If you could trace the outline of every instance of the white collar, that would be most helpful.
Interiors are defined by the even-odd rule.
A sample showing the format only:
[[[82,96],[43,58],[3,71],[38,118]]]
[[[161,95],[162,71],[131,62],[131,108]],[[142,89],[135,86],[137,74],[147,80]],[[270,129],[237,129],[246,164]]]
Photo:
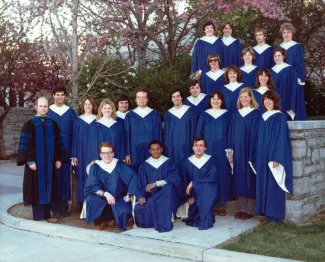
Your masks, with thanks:
[[[224,86],[226,87],[226,88],[233,92],[240,87],[243,83],[241,83],[235,82],[237,83],[230,83]]]
[[[143,108],[138,107],[134,109],[133,112],[134,112],[143,118],[147,116],[147,115],[153,111],[153,109],[149,107]]]
[[[178,109],[174,107],[173,106],[170,110],[169,108],[169,112],[178,118],[181,119],[182,117],[187,111],[190,107],[191,106],[183,105],[182,106],[182,107]]]
[[[224,36],[223,36],[222,40],[225,45],[228,46],[234,42],[235,41],[237,40],[231,36],[228,37]]]
[[[254,110],[257,108],[240,108],[242,109],[238,109],[238,111],[242,117],[245,117],[246,116]]]
[[[266,111],[265,114],[264,112],[262,116],[265,122],[270,116],[271,116],[277,113],[283,113],[281,111],[277,110],[273,110],[269,111]]]
[[[289,66],[290,66],[290,65],[286,63],[281,63],[283,64],[276,64],[276,65],[272,67],[272,70],[277,73],[278,73],[284,69],[285,68]]]
[[[66,105],[64,105],[60,107],[59,107],[54,104],[53,103],[50,107],[50,109],[60,116],[62,116],[70,107]]]
[[[271,46],[265,43],[263,46],[261,46],[257,45],[252,48],[259,54],[263,53],[264,51],[270,47],[271,47]]]
[[[108,119],[103,117],[96,121],[96,122],[100,123],[108,128],[110,128],[113,124],[117,122],[117,121],[112,118],[108,118]]]
[[[249,73],[253,71],[257,66],[252,64],[251,65],[245,66],[245,65],[240,68],[241,70],[247,73]]]
[[[152,157],[150,157],[146,160],[145,161],[153,167],[157,169],[169,159],[169,158],[163,155],[161,155],[159,159],[155,159]]]
[[[96,119],[96,115],[90,114],[92,115],[88,115],[85,114],[81,115],[80,114],[79,118],[84,121],[88,124],[89,124],[95,120]]]
[[[187,97],[187,98],[192,104],[196,106],[203,100],[206,95],[207,94],[201,93],[200,92],[199,96],[195,97],[191,96]]]
[[[228,111],[225,109],[211,109],[213,108],[206,110],[205,112],[212,116],[215,119],[219,118],[222,115]]]
[[[117,117],[122,118],[120,119],[125,119],[126,115],[128,112],[128,111],[124,113],[119,111],[116,112]]]
[[[210,71],[206,73],[206,75],[215,81],[218,79],[219,79],[220,76],[224,75],[225,72],[223,70],[219,69],[218,71],[214,72]]]
[[[286,50],[287,50],[291,47],[299,43],[295,42],[296,41],[290,41],[288,42],[284,42],[279,45]]]
[[[199,169],[201,169],[205,164],[211,157],[210,155],[206,154],[205,154],[200,158],[196,158],[195,155],[193,155],[187,159],[189,160],[189,161]]]
[[[252,89],[255,90],[257,92],[258,92],[263,95],[266,91],[271,90],[269,88],[260,86],[258,89]]]
[[[115,168],[118,162],[118,159],[114,158],[113,158],[111,162],[108,164],[104,163],[104,161],[102,160],[96,160],[95,163],[99,165],[99,167],[103,169],[105,171],[109,173],[113,173],[112,172]]]
[[[203,36],[205,37],[201,37],[200,40],[207,42],[210,44],[214,44],[215,42],[216,40],[217,42],[218,37],[214,36]]]

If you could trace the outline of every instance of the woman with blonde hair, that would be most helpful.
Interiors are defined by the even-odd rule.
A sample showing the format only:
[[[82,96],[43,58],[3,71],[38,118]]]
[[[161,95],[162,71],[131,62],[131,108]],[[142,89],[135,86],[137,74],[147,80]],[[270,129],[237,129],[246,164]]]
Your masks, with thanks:
[[[88,153],[88,161],[96,160],[100,158],[98,151],[99,145],[103,142],[109,142],[113,144],[115,149],[115,157],[123,161],[125,158],[125,134],[122,123],[116,120],[116,110],[114,102],[109,99],[104,99],[100,104],[98,109],[97,120],[92,124],[89,132]]]
[[[249,164],[249,162],[252,146],[257,133],[260,116],[260,111],[257,109],[258,105],[255,99],[251,88],[246,87],[241,89],[237,103],[237,109],[233,114],[230,126],[228,137],[227,156],[230,163],[233,167],[233,183],[234,196],[238,196],[239,206],[239,210],[234,217],[237,219],[248,219],[254,216],[255,212],[256,186],[256,178]]]

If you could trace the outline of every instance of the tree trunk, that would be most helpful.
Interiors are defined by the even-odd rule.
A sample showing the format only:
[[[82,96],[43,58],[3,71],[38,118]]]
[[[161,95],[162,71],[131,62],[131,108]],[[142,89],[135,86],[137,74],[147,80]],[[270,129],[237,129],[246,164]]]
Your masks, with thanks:
[[[0,159],[5,159],[6,157],[4,142],[4,120],[6,116],[10,110],[12,108],[8,107],[10,108],[4,109],[5,110],[1,113],[0,118]]]
[[[141,68],[146,68],[147,65],[146,52],[144,36],[142,35],[139,36],[139,40],[140,44],[139,47],[137,51],[137,57],[138,67]]]

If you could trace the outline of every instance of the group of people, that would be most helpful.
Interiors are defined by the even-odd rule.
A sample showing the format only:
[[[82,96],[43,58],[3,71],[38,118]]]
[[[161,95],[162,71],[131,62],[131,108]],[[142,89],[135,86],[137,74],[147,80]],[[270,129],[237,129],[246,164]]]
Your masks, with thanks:
[[[213,227],[216,216],[227,216],[227,202],[238,197],[239,208],[235,215],[235,219],[251,219],[256,213],[264,216],[260,223],[280,223],[285,217],[285,193],[292,193],[292,160],[290,134],[287,124],[288,119],[303,119],[304,104],[299,103],[303,96],[301,66],[299,61],[291,60],[292,66],[283,63],[284,58],[300,59],[301,46],[291,40],[295,29],[286,23],[280,28],[285,41],[280,48],[273,49],[265,43],[265,31],[257,28],[255,35],[259,45],[242,50],[239,41],[231,37],[233,26],[228,23],[223,28],[224,36],[221,40],[214,36],[215,28],[210,21],[203,26],[206,36],[199,39],[194,48],[192,70],[200,76],[200,80],[190,79],[186,84],[190,95],[185,98],[179,88],[169,94],[174,107],[165,112],[163,125],[160,113],[148,106],[149,92],[147,88],[136,88],[134,94],[136,108],[129,111],[130,101],[126,95],[120,95],[115,102],[109,99],[103,99],[98,108],[95,100],[90,97],[84,97],[81,104],[81,114],[78,118],[75,111],[65,105],[66,91],[64,87],[55,87],[52,92],[55,103],[49,107],[47,99],[42,97],[36,101],[37,114],[24,124],[19,142],[17,164],[25,166],[23,191],[25,205],[32,205],[34,220],[46,220],[54,223],[62,216],[69,216],[70,184],[71,163],[77,177],[77,201],[83,205],[82,218],[94,223],[96,228],[102,230],[113,220],[121,230],[126,230],[128,221],[133,217],[134,223],[140,227],[153,227],[160,232],[170,231],[176,218],[180,217],[188,225],[204,230]],[[270,71],[272,52],[276,65]],[[244,65],[239,69],[241,56]],[[280,77],[280,72],[287,72]],[[253,65],[254,60],[260,64]]]

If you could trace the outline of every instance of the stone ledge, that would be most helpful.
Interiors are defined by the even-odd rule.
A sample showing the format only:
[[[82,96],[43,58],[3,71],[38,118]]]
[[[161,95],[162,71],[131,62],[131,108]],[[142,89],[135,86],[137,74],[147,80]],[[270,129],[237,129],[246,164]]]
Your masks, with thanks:
[[[325,120],[321,120],[317,121],[313,120],[315,121],[289,121],[287,122],[290,130],[308,129],[316,129],[325,128]]]

